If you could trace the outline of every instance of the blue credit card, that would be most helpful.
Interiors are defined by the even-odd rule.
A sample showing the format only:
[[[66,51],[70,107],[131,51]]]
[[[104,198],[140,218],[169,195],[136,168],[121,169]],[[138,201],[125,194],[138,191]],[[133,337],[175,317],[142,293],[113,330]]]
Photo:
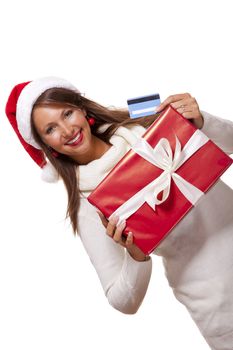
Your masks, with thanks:
[[[130,115],[130,118],[137,118],[151,115],[156,113],[156,106],[160,105],[161,101],[160,100],[160,95],[158,94],[154,94],[150,95],[147,95],[139,97],[128,99],[127,102]]]

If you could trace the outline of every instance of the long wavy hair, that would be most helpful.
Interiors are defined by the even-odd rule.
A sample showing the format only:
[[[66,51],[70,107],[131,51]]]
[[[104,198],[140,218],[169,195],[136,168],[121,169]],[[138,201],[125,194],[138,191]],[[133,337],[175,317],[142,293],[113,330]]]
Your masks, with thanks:
[[[78,176],[78,163],[66,155],[60,154],[57,158],[53,156],[48,146],[43,142],[38,133],[33,121],[33,110],[37,107],[59,106],[60,107],[65,108],[69,107],[83,109],[87,112],[87,116],[95,118],[95,123],[91,128],[92,134],[98,137],[102,140],[108,143],[111,137],[119,126],[128,126],[139,125],[146,127],[150,126],[157,116],[157,115],[148,116],[143,118],[130,119],[129,114],[127,109],[123,109],[110,107],[106,107],[89,99],[85,98],[82,94],[65,88],[52,88],[47,90],[35,101],[32,112],[31,121],[31,127],[34,138],[41,147],[46,156],[55,168],[62,179],[66,188],[68,196],[68,201],[67,205],[66,218],[70,218],[74,234],[78,232],[78,211],[80,203],[80,194]],[[100,126],[107,123],[110,124],[105,131],[101,132],[98,130]]]

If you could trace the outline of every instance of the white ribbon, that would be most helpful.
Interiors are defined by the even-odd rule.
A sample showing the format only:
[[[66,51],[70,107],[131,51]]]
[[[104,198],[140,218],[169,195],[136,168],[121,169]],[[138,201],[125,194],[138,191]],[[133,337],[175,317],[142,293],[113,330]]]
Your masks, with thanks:
[[[196,130],[181,151],[181,145],[176,135],[176,144],[174,154],[173,156],[171,147],[168,140],[164,138],[160,139],[154,149],[149,145],[145,139],[141,138],[132,146],[133,151],[160,169],[164,170],[162,174],[139,191],[128,200],[121,205],[117,210],[112,213],[109,219],[114,215],[119,216],[118,225],[124,220],[125,220],[135,212],[146,202],[154,211],[156,205],[160,205],[168,198],[170,191],[171,179],[173,179],[176,185],[185,197],[194,205],[196,204],[199,199],[204,193],[196,187],[177,174],[176,170],[199,149],[209,141],[208,137],[199,130]],[[162,192],[162,198],[160,201],[157,197],[160,192]]]

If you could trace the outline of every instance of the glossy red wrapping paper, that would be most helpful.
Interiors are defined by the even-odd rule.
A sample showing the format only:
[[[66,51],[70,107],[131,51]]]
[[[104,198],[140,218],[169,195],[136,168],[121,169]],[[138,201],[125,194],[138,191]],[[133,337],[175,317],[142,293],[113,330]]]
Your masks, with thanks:
[[[121,205],[149,183],[159,176],[164,171],[150,163],[132,150],[129,150],[126,154],[88,197],[88,201],[100,210],[107,218]],[[155,212],[146,202],[133,214],[126,221],[126,227],[124,233],[133,232],[135,244],[146,254],[150,254],[159,244],[172,230],[175,225],[184,217],[193,206],[184,196],[177,187],[172,179],[169,197],[161,204],[156,206]],[[191,156],[176,172],[179,175],[205,193],[228,168],[232,163],[232,159],[210,140]],[[196,130],[192,123],[186,119],[170,106],[169,106],[147,130],[143,136],[150,145],[154,148],[161,138],[167,138],[174,153],[175,143],[175,135],[177,136],[181,144],[182,149],[187,142]]]

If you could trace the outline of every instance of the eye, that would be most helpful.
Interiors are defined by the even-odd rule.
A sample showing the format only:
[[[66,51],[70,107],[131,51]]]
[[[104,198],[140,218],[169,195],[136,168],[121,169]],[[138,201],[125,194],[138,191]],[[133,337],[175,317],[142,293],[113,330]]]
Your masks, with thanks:
[[[71,110],[67,110],[64,114],[64,115],[66,118],[70,117],[73,111]]]
[[[54,131],[54,127],[51,126],[46,129],[46,134],[50,134]]]

